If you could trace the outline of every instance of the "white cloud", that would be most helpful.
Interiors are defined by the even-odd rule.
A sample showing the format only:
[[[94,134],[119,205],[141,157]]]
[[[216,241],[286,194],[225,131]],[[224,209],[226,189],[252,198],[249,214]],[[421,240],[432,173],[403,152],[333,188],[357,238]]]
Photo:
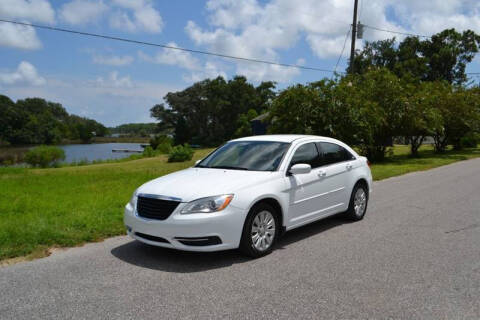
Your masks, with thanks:
[[[124,66],[128,65],[132,63],[134,59],[133,57],[128,55],[120,56],[112,55],[114,56],[107,56],[93,54],[93,62],[96,64],[108,65],[113,66]]]
[[[211,0],[206,3],[208,27],[201,27],[193,21],[188,21],[185,31],[196,44],[207,48],[212,51],[243,57],[280,61],[280,53],[296,46],[299,41],[305,40],[314,55],[322,59],[335,60],[341,52],[347,31],[350,25],[353,6],[353,0],[306,0],[294,2],[290,0],[271,0],[264,3],[257,0],[238,1],[234,0]],[[473,0],[435,0],[429,1],[407,0],[403,1],[385,0],[371,0],[365,3],[360,20],[365,24],[375,26],[379,28],[427,35],[439,32],[446,28],[455,28],[460,31],[469,28],[480,33],[480,2]],[[237,73],[252,74],[253,77],[267,79],[275,77],[287,81],[299,73],[269,66],[258,67],[257,73],[248,65],[237,63]],[[370,41],[401,36],[365,28],[364,39]],[[357,40],[357,48],[361,48],[363,41]],[[344,50],[344,56],[348,56],[348,50]]]
[[[104,4],[102,0],[74,0],[64,4],[61,8],[59,12],[60,18],[64,21],[70,24],[75,25],[79,25],[94,22],[98,20],[108,9],[108,6]]]
[[[107,78],[99,77],[96,80],[96,85],[98,85],[102,87],[119,88],[129,88],[133,87],[133,84],[129,76],[120,77],[117,71],[112,71]]]
[[[302,66],[304,66],[306,64],[306,60],[303,58],[299,58],[298,60],[297,58],[296,64]]]
[[[405,0],[392,3],[388,3],[403,25],[409,26],[408,31],[428,35],[433,34],[448,28],[455,28],[458,30],[471,29],[480,33],[480,2],[473,0],[433,0],[427,1]]]
[[[184,75],[182,76],[184,81],[188,83],[191,83],[200,81],[208,78],[209,79],[213,79],[219,77],[217,76],[221,76],[225,79],[227,79],[227,74],[223,71],[219,65],[212,61],[207,61],[204,66],[201,70],[195,71],[188,75]]]
[[[141,51],[137,52],[139,56],[142,60],[153,63],[170,65],[174,66],[178,66],[185,69],[192,70],[196,70],[200,68],[198,59],[194,57],[191,53],[184,51],[177,50],[164,48],[158,51],[155,55],[151,56],[146,54]],[[173,47],[179,47],[175,42],[171,42],[166,45]]]
[[[8,85],[12,85],[18,83],[33,85],[37,86],[42,85],[46,83],[45,79],[39,75],[36,69],[33,65],[26,61],[22,61],[18,66],[16,71],[10,72],[0,73],[0,83]]]
[[[291,81],[294,77],[299,75],[301,71],[297,68],[280,66],[276,65],[268,65],[264,64],[260,65],[255,63],[240,63],[237,68],[237,74],[245,76],[248,80],[253,81],[259,81],[268,80],[275,81],[281,83]]]
[[[50,4],[48,0],[2,0],[0,3],[0,16],[4,18],[16,18],[47,23],[54,23],[55,13]]]
[[[40,41],[37,37],[36,33],[33,27],[20,25],[16,25],[5,23],[0,23],[0,46],[3,46],[21,49],[31,50],[40,48],[42,45]]]
[[[113,4],[119,8],[110,16],[110,23],[111,27],[130,32],[144,31],[154,33],[161,32],[163,25],[163,21],[160,14],[153,6],[153,2],[150,0],[112,0]]]
[[[107,15],[111,27],[117,29],[130,32],[141,32],[160,33],[163,27],[163,20],[159,12],[154,7],[154,1],[150,0],[114,0],[110,1],[98,0],[74,0],[63,5],[59,12],[60,18],[64,21],[70,24],[77,25],[85,24],[97,21],[102,15]]]
[[[141,81],[134,81],[131,87],[116,87],[106,84],[100,85],[94,80],[81,80],[73,78],[49,78],[46,84],[42,86],[25,85],[23,84],[8,86],[2,88],[2,93],[15,100],[30,97],[41,97],[50,101],[59,102],[71,113],[95,119],[108,126],[134,122],[150,122],[154,121],[150,116],[149,109],[156,104],[163,102],[163,98],[168,92],[180,90],[181,88],[157,82]]]
[[[55,22],[55,13],[50,4],[47,0],[0,0],[0,17],[8,19],[13,19],[23,21],[32,21],[46,23],[50,24]],[[0,46],[31,50],[41,48],[41,43],[37,36],[35,29],[29,26],[15,25],[7,23],[0,23]]]

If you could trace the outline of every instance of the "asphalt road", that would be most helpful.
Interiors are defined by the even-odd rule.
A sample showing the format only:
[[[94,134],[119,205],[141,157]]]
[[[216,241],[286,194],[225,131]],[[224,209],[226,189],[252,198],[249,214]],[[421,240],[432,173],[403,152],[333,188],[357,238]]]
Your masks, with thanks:
[[[391,319],[480,319],[480,159],[462,162],[428,171],[410,174],[375,183],[367,215],[362,222],[348,223],[338,218],[331,218],[288,233],[280,242],[276,251],[262,259],[250,260],[233,251],[208,254],[187,253],[149,247],[123,236],[54,254],[47,258],[0,268],[0,319],[72,319],[194,319],[230,318],[249,319],[320,319],[327,318],[358,319],[362,318]]]

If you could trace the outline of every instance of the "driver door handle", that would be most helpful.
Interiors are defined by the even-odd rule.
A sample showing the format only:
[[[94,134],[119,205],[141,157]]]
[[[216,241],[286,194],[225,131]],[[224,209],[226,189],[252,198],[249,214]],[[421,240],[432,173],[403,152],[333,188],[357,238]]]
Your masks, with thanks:
[[[321,178],[326,177],[326,171],[324,170],[320,170],[317,175]]]
[[[350,163],[349,162],[346,166],[347,171],[348,170],[351,170],[353,167],[354,166]]]

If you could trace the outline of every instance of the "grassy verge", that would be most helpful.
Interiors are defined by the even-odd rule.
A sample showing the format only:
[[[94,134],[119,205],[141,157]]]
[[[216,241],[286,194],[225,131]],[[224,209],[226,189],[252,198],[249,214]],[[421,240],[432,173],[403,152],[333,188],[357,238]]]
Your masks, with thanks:
[[[122,221],[122,212],[134,189],[141,184],[156,177],[191,166],[195,160],[205,156],[210,150],[202,149],[196,151],[192,161],[183,163],[167,163],[165,156],[128,161],[52,169],[0,168],[0,260],[23,256],[33,258],[48,254],[48,248],[73,246],[125,233]],[[396,146],[391,157],[384,163],[371,165],[375,181],[413,171],[424,170],[458,161],[480,156],[480,149],[471,149],[459,152],[449,151],[442,155],[435,155],[430,147],[423,147],[420,152],[421,158],[408,158],[408,147]]]
[[[471,149],[467,149],[460,151],[449,150],[443,154],[434,154],[432,146],[427,145],[420,148],[418,158],[413,158],[409,156],[409,150],[408,146],[399,146],[399,145],[392,148],[393,154],[385,161],[381,163],[376,163],[371,166],[372,173],[374,180],[379,180],[412,172],[425,170],[449,164],[458,161],[480,157],[480,148]]]
[[[149,180],[193,165],[194,161],[206,155],[210,150],[196,150],[193,161],[181,163],[168,163],[165,156],[147,158],[125,162],[50,169],[0,168],[0,260],[21,256],[32,255],[36,257],[47,253],[48,248],[56,246],[60,247],[73,246],[86,242],[95,241],[123,233],[122,216],[123,207],[128,201],[135,188]]]

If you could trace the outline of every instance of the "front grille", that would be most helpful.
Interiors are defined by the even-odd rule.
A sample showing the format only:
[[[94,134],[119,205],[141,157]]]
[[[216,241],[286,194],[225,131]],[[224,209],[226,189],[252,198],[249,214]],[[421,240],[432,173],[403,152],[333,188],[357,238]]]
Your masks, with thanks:
[[[168,200],[159,199],[148,197],[139,196],[137,200],[137,212],[138,216],[145,218],[159,220],[166,220],[181,202]]]

